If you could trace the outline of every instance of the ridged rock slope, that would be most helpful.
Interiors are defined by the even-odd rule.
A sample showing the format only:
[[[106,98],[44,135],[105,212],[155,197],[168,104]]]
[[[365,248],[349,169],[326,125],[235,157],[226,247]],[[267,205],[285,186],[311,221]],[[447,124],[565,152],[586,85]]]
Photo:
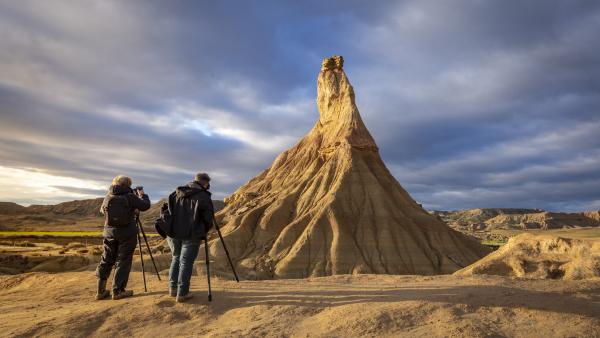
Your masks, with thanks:
[[[563,238],[554,236],[542,235],[522,234],[512,238],[498,250],[469,266],[456,272],[455,275],[468,276],[480,274],[543,279],[583,279],[600,277],[600,243],[594,241]]]

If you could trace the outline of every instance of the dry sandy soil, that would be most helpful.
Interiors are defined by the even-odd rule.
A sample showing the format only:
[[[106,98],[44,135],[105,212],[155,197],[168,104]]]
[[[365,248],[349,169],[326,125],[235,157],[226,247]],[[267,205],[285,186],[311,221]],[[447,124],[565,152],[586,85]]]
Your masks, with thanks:
[[[86,337],[91,336],[196,336],[201,335],[223,337],[253,336],[268,337],[352,337],[356,336],[461,337],[600,337],[600,280],[566,281],[542,280],[522,280],[496,276],[481,276],[463,277],[447,275],[435,276],[346,275],[295,280],[245,281],[238,283],[222,279],[214,279],[214,302],[208,303],[205,296],[205,280],[203,275],[192,278],[192,288],[197,296],[191,303],[179,304],[166,294],[164,282],[159,282],[155,276],[149,276],[149,293],[142,293],[141,273],[132,273],[130,285],[137,294],[134,298],[118,301],[93,301],[95,276],[88,272],[46,273],[31,273],[0,277],[0,335],[21,337],[44,336]]]

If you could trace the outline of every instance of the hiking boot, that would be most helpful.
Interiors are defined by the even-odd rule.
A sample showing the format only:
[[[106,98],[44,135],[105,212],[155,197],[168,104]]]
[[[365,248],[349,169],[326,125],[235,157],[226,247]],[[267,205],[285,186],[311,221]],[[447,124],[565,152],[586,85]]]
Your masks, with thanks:
[[[177,298],[177,289],[170,288],[169,292],[170,296],[175,298],[176,296]]]
[[[192,298],[193,298],[193,294],[190,292],[189,292],[185,295],[177,295],[176,301],[179,303],[185,302],[186,301]]]
[[[117,300],[133,296],[133,291],[131,290],[114,290],[113,293],[112,299],[115,300]]]
[[[106,288],[107,280],[103,279],[98,279],[97,289],[96,300],[102,300],[108,298],[110,295],[110,291],[106,290]]]

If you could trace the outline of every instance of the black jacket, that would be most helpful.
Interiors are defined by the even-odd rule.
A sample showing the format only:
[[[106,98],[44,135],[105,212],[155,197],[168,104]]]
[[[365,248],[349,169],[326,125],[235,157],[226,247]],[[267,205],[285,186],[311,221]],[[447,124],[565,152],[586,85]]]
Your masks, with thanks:
[[[135,210],[144,211],[148,210],[151,205],[148,195],[144,194],[141,198],[134,194],[131,188],[118,185],[111,185],[102,204],[100,211],[104,214],[108,203],[108,198],[112,195],[125,195],[128,199],[131,210],[132,217],[129,225],[125,227],[110,227],[105,220],[103,235],[106,238],[124,239],[137,234],[137,227],[135,219]]]
[[[172,218],[172,236],[177,239],[199,239],[204,238],[212,226],[214,209],[211,198],[211,193],[196,182],[191,182],[186,185],[178,187],[169,197],[169,208]]]

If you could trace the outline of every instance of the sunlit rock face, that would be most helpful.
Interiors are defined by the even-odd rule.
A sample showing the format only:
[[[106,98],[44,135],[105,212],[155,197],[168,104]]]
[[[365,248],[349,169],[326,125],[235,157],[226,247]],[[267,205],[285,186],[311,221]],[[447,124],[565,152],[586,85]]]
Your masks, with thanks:
[[[487,275],[496,275],[512,277],[540,279],[561,279],[565,280],[588,279],[596,279],[600,277],[600,242],[585,240],[564,238],[555,236],[525,233],[511,238],[508,242],[493,253],[465,268],[454,273],[460,276]]]
[[[344,61],[340,55],[324,59],[317,80],[317,104],[320,115],[314,127],[293,147],[280,154],[270,167],[241,187],[226,200],[227,205],[217,216],[225,234],[225,239],[239,272],[248,278],[297,278],[341,274],[371,273],[386,274],[433,274],[450,273],[468,265],[486,254],[488,250],[475,241],[451,229],[416,203],[389,172],[379,154],[377,145],[362,120],[356,104],[354,91],[343,69]],[[215,255],[218,270],[226,272],[227,268],[218,240],[210,243],[211,255]]]

